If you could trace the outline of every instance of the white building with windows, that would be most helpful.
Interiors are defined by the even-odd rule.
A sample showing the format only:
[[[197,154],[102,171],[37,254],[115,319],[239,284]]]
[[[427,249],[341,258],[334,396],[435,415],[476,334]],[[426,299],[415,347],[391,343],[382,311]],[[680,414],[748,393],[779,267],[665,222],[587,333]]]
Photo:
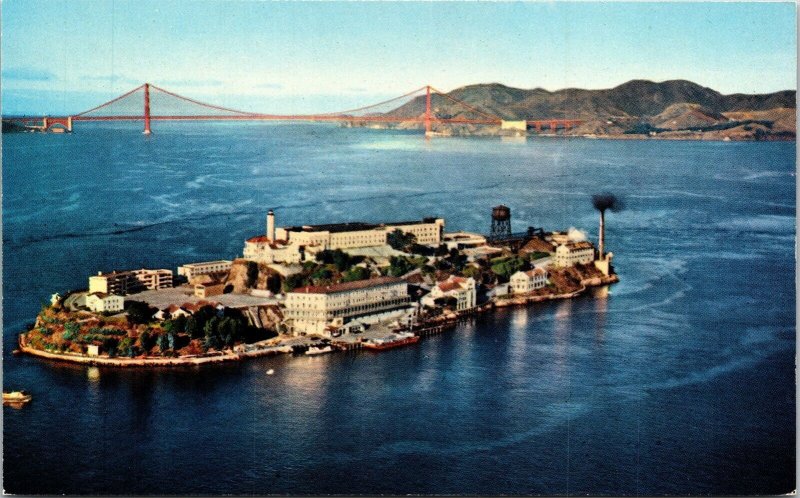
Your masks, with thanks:
[[[555,267],[570,267],[576,264],[587,264],[594,261],[594,247],[589,241],[582,241],[580,242],[566,242],[559,245],[556,249],[553,259],[553,263]]]
[[[422,298],[422,304],[431,307],[435,306],[435,299],[451,297],[456,299],[456,311],[463,311],[471,309],[475,307],[477,302],[477,287],[474,279],[454,276],[450,276],[447,280],[438,283],[434,286],[429,294]]]
[[[190,280],[197,276],[215,273],[229,272],[232,266],[232,261],[226,260],[219,260],[215,261],[189,263],[178,267],[178,275],[184,276]]]
[[[98,272],[98,275],[89,277],[89,293],[101,292],[107,294],[125,295],[141,291],[145,289],[154,290],[173,287],[173,271],[165,269],[138,269],[140,270],[115,271],[108,273]]]
[[[272,263],[296,263],[302,261],[307,253],[314,253],[326,249],[333,250],[338,249],[342,250],[386,245],[389,233],[397,230],[414,235],[418,244],[432,246],[441,245],[445,222],[442,218],[425,218],[420,221],[411,221],[375,224],[358,222],[331,224],[295,226],[276,228],[274,214],[270,212],[267,218],[267,231],[265,235],[260,235],[246,240],[243,252],[244,258]]]
[[[122,296],[108,294],[101,292],[96,292],[86,295],[86,305],[92,312],[121,312],[124,308],[124,300]]]
[[[388,320],[397,320],[404,323],[415,314],[415,308],[409,304],[408,285],[404,280],[393,277],[381,277],[371,279],[324,286],[310,286],[296,289],[286,294],[284,318],[288,327],[295,334],[314,334],[329,337],[351,332],[351,324],[363,325]]]
[[[542,268],[536,268],[528,271],[519,271],[513,274],[510,279],[509,287],[512,294],[519,294],[531,292],[531,291],[545,287],[549,276],[546,270]]]

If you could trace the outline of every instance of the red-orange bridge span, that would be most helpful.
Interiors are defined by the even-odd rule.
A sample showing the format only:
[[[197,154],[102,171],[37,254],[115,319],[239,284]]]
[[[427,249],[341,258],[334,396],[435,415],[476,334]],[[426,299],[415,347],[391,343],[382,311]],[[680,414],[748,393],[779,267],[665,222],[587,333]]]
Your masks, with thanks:
[[[100,105],[71,116],[33,118],[29,117],[7,119],[22,125],[47,131],[72,131],[73,123],[80,121],[144,121],[144,134],[151,134],[151,121],[296,121],[374,123],[423,123],[426,134],[431,132],[434,124],[477,125],[503,126],[508,122],[512,129],[529,128],[544,130],[570,129],[583,122],[582,120],[557,118],[507,121],[490,113],[482,111],[428,85],[403,95],[375,104],[339,112],[318,114],[267,114],[242,111],[201,102],[169,91],[151,84],[146,83]],[[458,109],[458,114],[444,114],[433,102],[434,98],[440,102],[448,103],[451,109]],[[414,105],[415,100],[424,97],[424,110]],[[162,111],[152,108],[156,101],[167,109]],[[378,111],[390,105],[391,113]]]

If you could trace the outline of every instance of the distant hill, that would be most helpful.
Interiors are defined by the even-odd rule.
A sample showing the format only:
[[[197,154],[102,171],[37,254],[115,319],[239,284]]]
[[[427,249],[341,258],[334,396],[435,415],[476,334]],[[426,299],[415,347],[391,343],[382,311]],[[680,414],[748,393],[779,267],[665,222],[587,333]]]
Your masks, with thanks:
[[[507,120],[559,118],[580,119],[585,121],[584,125],[573,131],[574,134],[628,134],[643,130],[654,130],[655,134],[668,130],[700,130],[710,127],[733,128],[735,118],[731,113],[759,113],[757,120],[779,124],[775,131],[794,133],[796,126],[793,118],[788,122],[786,109],[796,109],[796,92],[792,90],[757,95],[738,94],[724,95],[717,91],[686,80],[655,82],[644,80],[633,80],[610,89],[592,90],[573,88],[551,91],[538,88],[528,90],[509,87],[498,83],[471,85],[452,90],[448,95],[480,110]],[[435,93],[431,102],[438,116],[458,118],[474,118],[476,114]],[[419,97],[388,113],[392,116],[410,117],[424,115],[425,97]],[[767,131],[771,133],[770,125],[765,124]],[[772,116],[772,110],[780,115]]]

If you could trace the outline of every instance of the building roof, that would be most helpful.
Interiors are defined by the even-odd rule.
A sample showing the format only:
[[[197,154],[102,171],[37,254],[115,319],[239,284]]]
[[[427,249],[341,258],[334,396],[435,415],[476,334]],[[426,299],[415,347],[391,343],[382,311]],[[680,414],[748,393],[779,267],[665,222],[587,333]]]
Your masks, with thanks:
[[[329,232],[333,233],[368,230],[386,227],[405,225],[411,225],[420,224],[433,223],[438,219],[433,217],[426,217],[421,220],[409,221],[378,223],[352,222],[329,224],[308,225],[298,226],[292,226],[284,227],[284,230],[291,232]]]
[[[101,299],[104,299],[109,296],[109,294],[102,292],[95,292],[87,295],[89,296],[93,296],[97,297]]]
[[[537,275],[545,275],[548,273],[542,268],[534,268],[534,269],[524,272],[527,276],[533,277]]]
[[[449,291],[462,289],[464,288],[463,284],[467,283],[467,279],[463,277],[454,276],[450,276],[447,280],[442,281],[437,284],[437,287],[443,292],[449,292]]]
[[[284,246],[289,243],[285,240],[277,240],[273,241],[271,238],[266,235],[260,235],[249,238],[245,241],[249,243],[265,244],[269,244],[271,248],[275,249],[279,246]]]
[[[534,237],[525,244],[520,251],[523,252],[553,252],[554,244],[550,242],[538,237]]]
[[[214,264],[229,264],[233,263],[229,260],[216,260],[214,261],[187,263],[181,266],[186,267],[195,267]]]
[[[105,277],[124,276],[133,274],[150,273],[157,273],[168,272],[171,274],[173,270],[165,269],[150,269],[143,268],[139,269],[119,270],[114,270],[110,272],[102,273],[104,272],[98,272],[98,274],[89,277]]]
[[[483,239],[485,242],[486,236],[476,233],[460,231],[458,232],[451,232],[443,234],[443,240],[455,242],[455,241]]]
[[[573,250],[580,249],[593,249],[594,247],[591,242],[586,241],[572,242],[573,241],[562,244],[569,249]]]
[[[450,281],[447,281],[440,283],[436,286],[443,292],[449,292],[455,290],[461,290],[462,286],[460,282]]]
[[[326,286],[308,286],[296,289],[290,292],[296,294],[300,293],[319,294],[330,294],[368,288],[400,283],[406,283],[402,278],[384,276],[370,279],[356,281],[330,285]]]

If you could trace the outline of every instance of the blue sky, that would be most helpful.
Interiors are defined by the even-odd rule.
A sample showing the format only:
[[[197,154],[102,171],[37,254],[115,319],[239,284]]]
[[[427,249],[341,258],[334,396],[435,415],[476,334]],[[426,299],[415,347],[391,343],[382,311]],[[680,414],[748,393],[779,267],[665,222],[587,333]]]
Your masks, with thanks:
[[[688,79],[726,93],[761,93],[796,87],[796,12],[794,3],[663,3],[455,2],[389,3],[381,2],[295,3],[212,1],[59,1],[3,0],[2,5],[2,92],[4,113],[45,112],[52,114],[78,112],[147,81],[179,93],[223,105],[264,112],[302,112],[331,111],[397,95],[429,83],[445,91],[467,84],[494,82],[525,88],[609,88],[635,78],[655,80]]]

